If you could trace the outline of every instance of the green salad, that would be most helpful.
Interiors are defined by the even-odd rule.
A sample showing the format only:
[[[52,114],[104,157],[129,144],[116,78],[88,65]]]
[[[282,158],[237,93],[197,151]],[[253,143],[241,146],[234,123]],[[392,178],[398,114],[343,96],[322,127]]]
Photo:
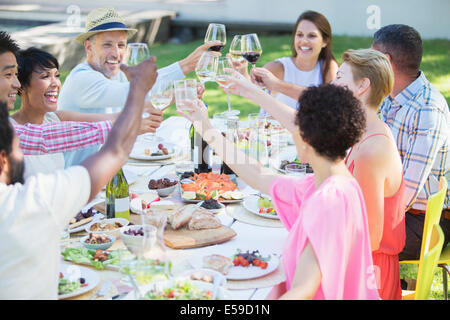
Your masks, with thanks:
[[[196,286],[189,281],[175,283],[174,287],[165,288],[162,290],[151,290],[145,294],[144,299],[159,300],[212,300],[212,295],[211,291],[201,289]]]
[[[108,265],[119,265],[119,253],[115,251],[104,251],[99,249],[97,250],[93,250],[85,248],[67,248],[61,253],[65,260],[73,262],[79,264],[88,264],[98,269],[103,270]]]
[[[82,287],[82,285],[79,280],[77,281],[72,281],[62,278],[59,279],[58,288],[58,295],[62,295],[67,294],[74,292],[78,290]]]

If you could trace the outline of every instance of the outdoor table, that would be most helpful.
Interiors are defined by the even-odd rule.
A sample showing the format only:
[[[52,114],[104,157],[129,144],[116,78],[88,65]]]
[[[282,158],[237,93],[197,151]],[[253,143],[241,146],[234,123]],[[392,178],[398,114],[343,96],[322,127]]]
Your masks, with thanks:
[[[282,268],[281,256],[283,245],[288,234],[287,230],[280,223],[280,227],[270,227],[260,226],[239,221],[235,219],[227,213],[231,205],[226,205],[226,209],[217,214],[223,225],[229,227],[235,231],[237,235],[229,241],[217,245],[187,249],[175,249],[167,248],[167,256],[172,262],[172,272],[175,276],[185,270],[192,269],[192,266],[188,263],[189,257],[213,253],[220,254],[225,250],[234,250],[238,248],[246,250],[261,250],[275,254],[280,258],[278,269],[262,278],[272,277],[272,284],[268,285],[260,283],[253,289],[249,283],[241,288],[240,281],[233,281],[233,288],[225,287],[231,299],[242,300],[261,300],[265,298],[275,284],[284,281],[284,272]],[[140,165],[134,165],[129,162],[123,167],[128,171],[133,171],[138,177],[138,181],[129,187],[131,192],[147,192],[150,190],[143,190],[150,179],[157,179],[175,173],[175,164],[146,166]],[[176,116],[164,121],[156,136],[162,136],[165,140],[185,147],[187,135],[190,124],[184,119]],[[111,281],[114,285],[116,291],[111,292],[108,298],[127,289],[127,286],[123,286],[120,281],[121,275],[118,271],[106,270],[97,270],[101,280],[98,286],[89,292],[70,299],[90,299],[101,286],[103,281]],[[258,192],[247,185],[241,179],[237,178],[238,187],[245,195],[254,194]],[[90,204],[105,200],[100,193]],[[119,238],[112,247],[124,246]],[[241,202],[232,206],[242,206]],[[62,263],[71,263],[65,261]]]

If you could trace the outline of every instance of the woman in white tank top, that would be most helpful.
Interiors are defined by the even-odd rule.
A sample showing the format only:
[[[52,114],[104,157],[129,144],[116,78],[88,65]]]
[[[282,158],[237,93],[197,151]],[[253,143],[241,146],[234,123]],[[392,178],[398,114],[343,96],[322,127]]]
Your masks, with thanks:
[[[334,79],[339,66],[332,53],[332,39],[331,28],[327,19],[319,13],[312,11],[306,11],[299,16],[293,31],[292,52],[292,56],[280,58],[265,65],[264,68],[254,68],[251,72],[251,78],[253,82],[265,87],[280,101],[294,108],[297,108],[297,101],[302,91],[305,87],[314,86],[330,82]]]

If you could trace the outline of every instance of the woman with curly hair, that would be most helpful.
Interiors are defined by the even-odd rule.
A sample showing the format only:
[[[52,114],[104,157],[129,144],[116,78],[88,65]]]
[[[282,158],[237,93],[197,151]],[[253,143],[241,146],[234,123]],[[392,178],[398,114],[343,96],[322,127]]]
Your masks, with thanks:
[[[294,122],[298,133],[294,136],[297,152],[300,160],[311,164],[315,173],[304,177],[294,177],[277,175],[248,156],[211,125],[205,105],[199,100],[188,102],[179,114],[192,121],[196,130],[234,172],[250,186],[264,193],[270,193],[276,210],[282,222],[289,232],[283,251],[283,263],[286,277],[286,281],[274,288],[267,299],[379,299],[374,278],[366,210],[363,195],[357,182],[350,173],[345,164],[346,150],[358,142],[365,129],[365,117],[360,103],[348,89],[328,84],[317,87],[310,87],[304,91],[299,100],[302,107],[296,113]]]
[[[343,55],[343,62],[332,84],[347,87],[362,104],[367,123],[361,141],[353,146],[346,158],[348,168],[358,182],[364,195],[368,216],[371,246],[377,279],[377,286],[382,299],[392,300],[401,299],[401,292],[398,254],[402,251],[405,241],[404,200],[405,183],[403,179],[402,163],[389,127],[377,117],[377,110],[384,98],[391,92],[393,85],[393,72],[389,61],[385,55],[375,50],[369,49],[347,50]],[[254,101],[271,114],[295,136],[297,132],[295,121],[296,111],[263,92],[236,72],[230,87],[225,92],[241,95]],[[328,137],[333,137],[334,131],[325,132]],[[324,121],[319,121],[312,125],[322,126]],[[299,108],[303,108],[301,102]]]

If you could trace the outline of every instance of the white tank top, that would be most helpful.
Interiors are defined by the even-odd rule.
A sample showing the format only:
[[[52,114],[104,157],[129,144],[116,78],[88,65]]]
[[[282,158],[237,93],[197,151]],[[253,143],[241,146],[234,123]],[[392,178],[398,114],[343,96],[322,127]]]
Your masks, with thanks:
[[[284,81],[290,83],[306,87],[319,85],[323,83],[322,74],[322,60],[319,60],[314,69],[310,71],[303,71],[297,68],[291,57],[285,57],[275,60],[283,64],[284,70]],[[281,93],[276,93],[276,99],[293,108],[297,110],[297,100],[293,99],[292,98]]]

